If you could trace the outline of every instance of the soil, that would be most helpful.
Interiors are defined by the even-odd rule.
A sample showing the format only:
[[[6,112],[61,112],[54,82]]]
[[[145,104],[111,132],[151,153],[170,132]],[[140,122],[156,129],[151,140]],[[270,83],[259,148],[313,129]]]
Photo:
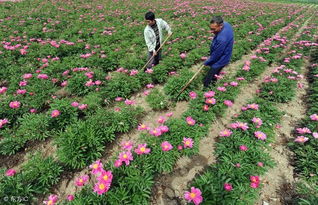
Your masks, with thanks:
[[[280,127],[276,129],[276,138],[275,143],[271,144],[272,149],[269,152],[276,165],[273,169],[269,170],[266,175],[262,179],[264,185],[260,194],[260,198],[257,204],[262,205],[266,202],[273,205],[291,204],[291,197],[293,194],[293,188],[296,181],[294,177],[293,167],[290,162],[293,154],[287,146],[288,142],[293,140],[292,133],[296,126],[297,128],[297,124],[301,119],[305,118],[306,106],[304,100],[308,86],[308,82],[306,77],[299,82],[304,85],[303,88],[298,88],[296,93],[296,97],[290,102],[286,104],[282,104],[278,106],[279,110],[285,112],[285,115],[282,117]],[[304,66],[301,70],[307,70]]]

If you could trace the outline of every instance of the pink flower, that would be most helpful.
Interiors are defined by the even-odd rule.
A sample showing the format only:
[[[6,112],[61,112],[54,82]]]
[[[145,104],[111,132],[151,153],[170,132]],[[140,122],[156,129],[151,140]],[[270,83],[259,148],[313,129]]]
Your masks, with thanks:
[[[126,99],[125,102],[126,105],[131,105],[135,104],[135,101]]]
[[[32,108],[30,109],[30,113],[36,113],[38,111],[36,109]]]
[[[86,108],[89,106],[87,104],[82,104],[77,107],[81,110],[87,109]]]
[[[13,109],[16,109],[20,107],[21,103],[18,101],[12,101],[14,102],[10,102],[9,107]]]
[[[51,194],[48,199],[48,201],[44,201],[43,203],[47,205],[55,205],[58,200],[58,196],[57,195],[53,195]]]
[[[205,93],[204,92],[204,97],[207,98],[212,98],[215,94],[215,92],[213,91],[209,91]]]
[[[303,128],[298,128],[296,129],[299,134],[306,134],[306,133],[310,134],[311,132],[311,130],[309,128],[305,127]]]
[[[161,135],[162,135],[162,133],[161,129],[157,128],[150,130],[149,133],[150,134],[157,137]]]
[[[197,97],[197,93],[193,91],[189,92],[189,97],[192,99],[196,99]]]
[[[135,69],[134,69],[132,70],[131,70],[129,75],[132,76],[137,75],[139,71]]]
[[[149,74],[153,73],[153,69],[149,69],[149,67],[145,72]]]
[[[232,191],[233,189],[232,185],[228,183],[225,183],[224,185],[224,189],[227,191]]]
[[[73,196],[75,195],[68,195],[67,198],[68,201],[73,201],[75,197]]]
[[[247,124],[248,123],[238,122],[234,122],[236,123],[232,123],[231,126],[230,124],[231,128],[235,129],[240,128],[245,131],[246,130],[249,128]]]
[[[71,103],[71,106],[74,107],[78,107],[79,105],[79,103],[75,101]]]
[[[27,54],[27,50],[25,49],[20,49],[20,54],[22,55],[26,55]]]
[[[186,147],[192,148],[193,147],[193,143],[194,143],[192,138],[185,138],[184,136],[183,141],[184,148],[188,148]]]
[[[120,112],[121,110],[121,108],[119,107],[115,107],[114,110],[116,112]]]
[[[27,73],[22,76],[24,79],[28,79],[32,78],[32,74],[31,73]]]
[[[86,185],[88,183],[89,177],[88,175],[84,175],[82,176],[81,176],[75,180],[75,185],[80,187]]]
[[[166,114],[167,117],[171,117],[173,114],[173,112],[170,112]]]
[[[8,123],[9,123],[8,119],[4,118],[5,119],[1,119],[0,122],[0,128],[4,127],[2,126],[4,125]]]
[[[231,84],[230,85],[234,87],[238,86],[238,83],[234,81],[229,83]]]
[[[309,140],[309,138],[302,136],[297,136],[297,137],[294,141],[299,143],[303,143]]]
[[[248,108],[243,106],[241,109],[243,111],[249,110],[248,109]]]
[[[224,87],[219,87],[216,89],[222,92],[225,92],[226,90],[226,88]]]
[[[99,182],[96,183],[94,187],[94,190],[93,191],[97,193],[99,195],[101,195],[108,191],[110,187],[110,183],[107,183],[99,181]]]
[[[22,87],[27,85],[27,81],[21,81],[18,83],[20,84],[18,85]],[[1,89],[0,88],[0,90],[1,90]],[[1,93],[1,92],[0,91],[0,93]]]
[[[243,77],[237,77],[236,80],[241,81],[245,80],[245,78]]]
[[[113,178],[113,175],[111,171],[108,171],[102,170],[101,173],[97,178],[98,181],[101,182],[107,183],[111,183]]]
[[[316,114],[314,114],[310,116],[311,120],[316,121],[318,121],[318,115]]]
[[[241,167],[240,163],[236,163],[235,166],[235,167],[240,168]]]
[[[62,88],[63,87],[67,86],[68,82],[69,81],[63,81],[61,84]]]
[[[204,106],[203,104],[203,109],[204,111],[208,111],[209,110],[209,106],[205,104]]]
[[[263,162],[257,162],[257,166],[262,167],[264,166]]]
[[[186,120],[187,124],[192,126],[195,125],[196,121],[191,117],[190,116],[186,118]]]
[[[262,124],[262,120],[259,118],[254,117],[252,120],[253,123],[257,125],[256,126],[258,129]]]
[[[48,75],[44,74],[39,74],[37,77],[37,78],[42,79],[48,79]]]
[[[14,176],[16,174],[16,170],[14,169],[8,169],[5,174],[7,176]]]
[[[123,98],[121,97],[117,97],[116,96],[115,101],[120,102],[118,101],[123,101]]]
[[[259,187],[259,183],[253,183],[253,181],[250,185],[250,187],[255,189]]]
[[[148,145],[146,144],[139,144],[137,148],[135,149],[135,153],[139,154],[137,155],[147,154],[151,151],[150,148],[145,147]]]
[[[95,84],[91,79],[85,83],[85,86],[89,87],[95,85]]]
[[[193,187],[191,187],[191,192],[186,191],[184,195],[185,200],[189,201],[187,202],[192,202],[196,205],[198,205],[203,201],[203,197],[201,196],[202,194],[200,190],[200,189]]]
[[[172,149],[173,149],[173,147],[168,141],[164,141],[164,143],[163,141],[161,145],[162,151],[168,151]]]
[[[162,116],[161,115],[157,121],[158,123],[163,124],[166,120],[166,118]]]
[[[160,129],[162,133],[165,133],[169,131],[169,130],[168,126],[159,126],[158,128]]]
[[[102,172],[103,168],[103,164],[99,161],[101,160],[98,160],[96,161],[88,167],[92,169],[91,173],[95,175],[101,172]]]
[[[205,101],[206,104],[216,104],[216,99],[214,98],[207,98]]]
[[[250,176],[250,182],[255,183],[260,183],[260,179],[259,176]]]
[[[127,166],[129,165],[131,160],[133,160],[133,157],[131,152],[129,151],[125,152],[121,152],[119,155],[119,160],[122,160],[120,161],[125,162],[126,166]]]
[[[250,187],[256,189],[254,188],[258,188],[260,183],[260,181],[259,176],[250,176],[250,183],[251,181]]]
[[[318,139],[318,132],[313,132],[312,134],[315,139]]]
[[[188,56],[184,53],[181,53],[180,56],[181,59],[184,59]]]
[[[122,165],[122,161],[119,159],[115,161],[114,164],[115,167],[120,167]]]
[[[250,70],[250,66],[246,65],[244,65],[242,69],[242,70],[249,71]]]
[[[146,90],[142,93],[146,96],[150,94],[150,91],[148,90]]]
[[[261,140],[265,140],[267,138],[266,134],[260,131],[255,131],[257,132],[254,132],[255,137]]]
[[[238,128],[240,128],[245,131],[246,130],[249,128],[247,124],[248,123],[238,122]]]
[[[60,115],[60,111],[58,110],[53,110],[51,113],[51,117],[54,118],[59,116]]]
[[[121,143],[121,147],[123,150],[127,150],[130,151],[133,147],[133,142],[131,141],[122,141]]]
[[[154,85],[152,84],[147,84],[146,87],[147,88],[149,89],[154,88]]]
[[[0,90],[0,94],[2,94],[6,92],[7,91],[7,87],[1,87]]]
[[[102,82],[100,80],[96,80],[98,81],[95,81],[95,85],[100,85]]]
[[[219,135],[222,137],[228,137],[232,135],[232,131],[228,129],[224,129],[226,130],[221,131]]]
[[[225,100],[224,103],[226,106],[231,107],[233,104],[233,102],[229,100]]]
[[[242,151],[247,151],[248,149],[248,147],[244,145],[240,145],[239,149]]]
[[[138,130],[149,130],[149,127],[144,124],[140,124],[139,126],[138,124]]]
[[[254,103],[252,104],[248,104],[247,107],[249,109],[258,110],[259,109],[259,105]]]
[[[67,70],[63,72],[62,75],[63,76],[65,76],[69,74],[70,70]]]

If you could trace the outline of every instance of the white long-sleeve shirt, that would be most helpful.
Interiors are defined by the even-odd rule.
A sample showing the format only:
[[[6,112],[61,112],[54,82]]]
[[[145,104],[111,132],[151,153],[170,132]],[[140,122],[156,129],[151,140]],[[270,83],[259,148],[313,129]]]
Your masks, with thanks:
[[[152,26],[147,25],[144,30],[144,36],[147,47],[149,52],[155,51],[156,43],[156,37],[155,33],[151,27]],[[171,29],[167,22],[162,19],[158,18],[160,19],[155,19],[158,27],[159,32],[160,44],[162,44],[162,42],[163,36],[162,31],[165,30],[170,34],[171,33]]]

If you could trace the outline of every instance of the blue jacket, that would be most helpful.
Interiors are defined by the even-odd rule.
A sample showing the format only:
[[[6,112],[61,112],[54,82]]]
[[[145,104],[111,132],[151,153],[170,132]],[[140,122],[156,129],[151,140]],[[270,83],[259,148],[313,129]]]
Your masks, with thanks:
[[[233,44],[234,42],[233,30],[230,24],[226,22],[224,22],[222,30],[218,33],[214,37],[210,47],[210,57],[204,63],[204,65],[209,66],[213,68],[219,68],[223,67],[229,63],[232,55]]]

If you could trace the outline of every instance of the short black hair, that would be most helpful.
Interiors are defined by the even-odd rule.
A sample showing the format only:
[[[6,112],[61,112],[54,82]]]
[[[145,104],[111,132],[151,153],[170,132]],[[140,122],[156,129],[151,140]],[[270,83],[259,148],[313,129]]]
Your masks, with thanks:
[[[155,14],[152,12],[150,11],[145,14],[145,19],[148,20],[155,20]]]
[[[223,20],[221,16],[213,16],[210,22],[212,24],[217,23],[215,24],[221,25],[219,24],[223,24]]]

